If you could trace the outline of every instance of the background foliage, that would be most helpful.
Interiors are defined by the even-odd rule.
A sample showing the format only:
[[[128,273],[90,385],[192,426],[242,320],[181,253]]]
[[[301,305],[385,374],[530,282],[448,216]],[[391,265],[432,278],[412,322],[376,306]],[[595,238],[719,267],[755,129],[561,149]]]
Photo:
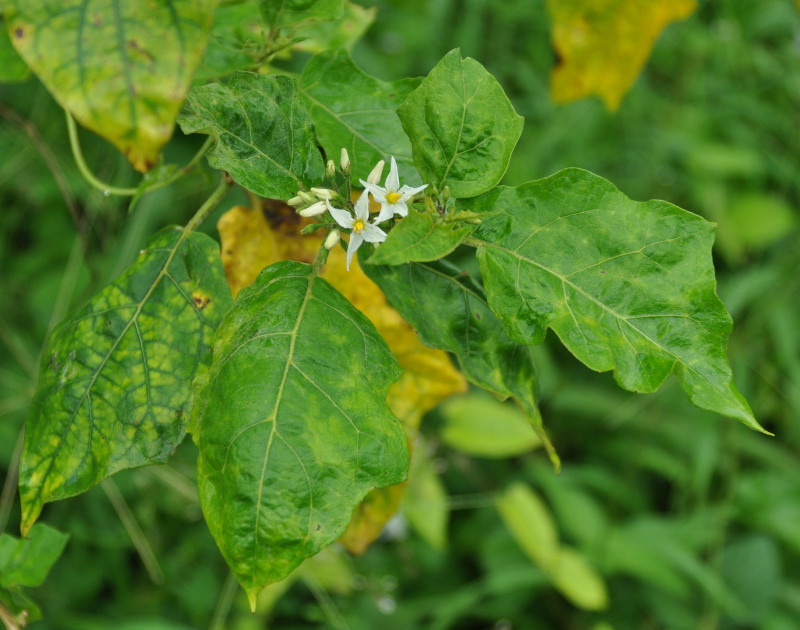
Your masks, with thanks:
[[[82,496],[47,506],[46,522],[72,536],[44,585],[27,591],[43,606],[42,628],[261,628],[504,628],[755,628],[777,630],[796,628],[800,612],[800,436],[797,419],[800,408],[800,252],[796,246],[800,197],[797,105],[800,100],[800,23],[795,5],[784,0],[700,2],[695,14],[666,28],[640,76],[612,115],[596,97],[558,105],[549,96],[550,73],[556,61],[545,3],[507,0],[501,12],[491,0],[399,0],[377,3],[376,23],[352,52],[359,67],[385,81],[424,74],[456,45],[495,75],[526,122],[504,183],[514,186],[568,166],[583,167],[611,180],[632,199],[662,198],[719,223],[715,251],[720,293],[736,324],[728,351],[740,386],[760,421],[777,435],[768,439],[736,423],[691,407],[675,382],[645,397],[618,390],[610,375],[591,373],[553,343],[535,348],[542,384],[542,413],[564,464],[556,477],[543,450],[482,453],[467,411],[491,400],[446,403],[425,417],[419,449],[424,450],[406,511],[363,556],[353,557],[333,548],[305,565],[292,582],[266,589],[256,616],[251,615],[201,519],[194,483],[195,446],[186,441],[168,465],[122,473]],[[42,85],[34,81],[0,87],[0,270],[4,295],[0,307],[0,463],[6,480],[0,501],[0,527],[15,535],[20,516],[11,476],[43,338],[52,327],[130,265],[150,234],[168,223],[184,222],[208,194],[212,179],[201,170],[141,200],[132,215],[124,202],[89,189],[73,166],[61,111]],[[602,576],[606,596],[588,602],[577,599],[594,587],[574,588],[580,568],[564,583],[543,559],[556,552],[581,558]],[[87,159],[104,179],[131,186],[138,179],[112,145],[83,133]],[[546,547],[518,546],[508,505],[524,505],[546,529]],[[167,146],[167,162],[186,163],[202,139],[178,137]],[[424,524],[450,508],[446,540]],[[228,198],[214,216],[247,201],[238,192]],[[283,65],[300,68],[306,59],[301,54]],[[204,228],[216,238],[213,219]],[[59,164],[54,178],[47,161]]]

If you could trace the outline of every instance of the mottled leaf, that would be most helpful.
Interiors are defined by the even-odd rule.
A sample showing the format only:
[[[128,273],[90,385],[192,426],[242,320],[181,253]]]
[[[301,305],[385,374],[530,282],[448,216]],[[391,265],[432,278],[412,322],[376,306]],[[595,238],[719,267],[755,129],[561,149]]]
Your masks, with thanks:
[[[309,21],[322,21],[333,20],[341,17],[344,7],[344,0],[257,0],[264,21],[273,29],[290,26]]]
[[[414,163],[425,182],[433,183],[440,191],[448,185],[455,198],[473,197],[487,191],[497,184],[505,173],[513,150],[520,136],[524,119],[518,115],[495,78],[478,62],[470,58],[462,59],[460,51],[456,49],[447,54],[428,75],[417,89],[413,91],[397,111],[404,129],[411,141]]]
[[[733,382],[725,347],[732,326],[730,317],[715,292],[716,283],[712,261],[713,225],[696,215],[663,201],[635,202],[625,196],[608,181],[580,169],[567,169],[547,178],[513,188],[501,187],[475,201],[471,210],[492,212],[474,232],[474,244],[479,244],[478,257],[491,308],[501,320],[510,336],[521,343],[541,343],[547,328],[552,328],[571,352],[590,368],[599,371],[613,370],[617,384],[630,391],[653,392],[672,372],[677,376],[690,400],[697,406],[739,419],[752,428],[762,430]]]
[[[377,12],[377,7],[364,7],[348,0],[344,6],[344,13],[340,19],[308,25],[294,31],[294,38],[303,38],[294,45],[294,49],[314,54],[337,49],[351,50],[356,43],[361,39],[375,20]]]
[[[18,539],[7,534],[0,535],[0,585],[5,587],[18,586],[37,587],[43,583],[52,566],[61,554],[70,536],[41,523],[37,523],[30,531],[27,539]]]
[[[404,182],[413,185],[419,184],[419,175],[413,167],[411,156],[411,146],[396,114],[396,109],[419,83],[419,79],[405,79],[389,83],[381,81],[363,73],[353,62],[344,50],[318,54],[307,63],[299,82],[299,90],[312,116],[320,142],[337,160],[342,146],[348,150],[354,175],[364,179],[379,160],[394,156]]]
[[[0,82],[17,82],[26,80],[30,75],[30,70],[23,60],[12,45],[8,31],[6,30],[4,21],[0,18]]]
[[[151,0],[145,3],[132,0],[114,0],[91,3],[79,0],[8,0],[3,7],[13,45],[62,106],[73,114],[79,122],[109,140],[122,151],[137,170],[148,171],[172,133],[174,122],[204,48],[210,30],[216,0]]]
[[[228,83],[203,85],[192,89],[178,121],[184,133],[205,133],[217,138],[217,144],[208,154],[208,162],[214,168],[227,171],[236,182],[258,195],[280,199],[287,199],[295,195],[299,187],[307,188],[322,179],[324,167],[317,145],[311,118],[298,97],[294,80],[285,76],[265,76],[252,73],[236,73]]]
[[[643,67],[658,36],[670,22],[684,18],[696,10],[695,0],[554,0],[547,0],[552,26],[552,41],[558,57],[551,76],[551,90],[555,102],[569,102],[594,94],[600,96],[610,110],[615,110]]]
[[[391,266],[365,264],[363,268],[367,274],[386,294],[391,304],[414,328],[425,344],[451,352],[457,356],[463,374],[473,383],[503,397],[512,396],[537,424],[540,420],[536,404],[536,375],[528,346],[513,342],[506,335],[499,321],[488,307],[482,288],[470,276],[444,261]]]
[[[424,262],[437,260],[452,252],[472,230],[474,226],[461,223],[436,223],[430,215],[411,210],[408,215],[391,230],[387,238],[368,260],[369,264],[396,265],[412,261]]]
[[[344,249],[334,248],[321,274],[371,320],[387,343],[403,369],[401,377],[389,390],[387,402],[412,439],[415,435],[423,415],[449,396],[466,390],[465,378],[454,368],[446,352],[424,346],[409,325],[387,302],[382,292],[362,271],[356,258],[352,262],[350,272],[346,271]],[[262,268],[285,258],[310,262],[321,245],[322,237],[317,235],[301,236],[299,231],[303,224],[291,207],[271,203],[265,210],[270,220],[268,225],[262,210],[236,207],[224,214],[218,225],[223,245],[223,260],[230,285],[235,293],[251,284]],[[361,553],[378,537],[387,521],[396,513],[405,494],[405,485],[374,489],[353,513],[351,524],[340,541],[352,553]]]
[[[23,535],[29,531],[45,503],[81,493],[115,472],[127,468],[166,461],[183,438],[191,406],[191,382],[199,365],[208,363],[212,334],[231,302],[215,242],[203,234],[188,233],[181,228],[166,228],[152,237],[132,267],[79,310],[73,313],[54,331],[44,350],[38,386],[27,422],[20,474]]]
[[[309,265],[285,260],[266,269],[251,286],[242,291],[216,332],[212,365],[205,384],[199,391],[191,429],[200,450],[198,472],[201,503],[209,527],[234,574],[247,592],[253,605],[256,594],[264,587],[287,576],[292,569],[343,534],[354,508],[370,489],[404,481],[408,466],[407,436],[385,402],[387,389],[400,375],[400,367],[372,324],[326,281],[315,275]]]
[[[255,0],[247,0],[242,2],[222,3],[215,12],[212,29],[205,52],[194,79],[195,85],[200,85],[229,75],[237,71],[246,70],[257,64],[256,56],[268,37],[268,28],[263,22]]]
[[[475,393],[459,397],[450,398],[441,405],[440,412],[445,421],[440,433],[443,444],[472,456],[495,458],[503,458],[521,455],[541,446],[541,442],[523,413],[515,407],[482,394]]]

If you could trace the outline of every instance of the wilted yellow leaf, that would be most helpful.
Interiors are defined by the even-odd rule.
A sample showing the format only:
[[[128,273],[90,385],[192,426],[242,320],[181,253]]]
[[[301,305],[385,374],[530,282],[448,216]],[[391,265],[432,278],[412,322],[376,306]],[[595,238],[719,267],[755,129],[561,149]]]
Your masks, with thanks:
[[[466,382],[462,374],[455,369],[446,353],[423,346],[411,327],[388,303],[383,293],[363,272],[355,259],[347,273],[344,250],[337,247],[332,250],[321,275],[342,293],[371,320],[388,344],[405,372],[389,391],[387,401],[411,438],[416,434],[422,416],[450,395],[466,391]],[[222,243],[222,259],[229,284],[234,295],[253,282],[262,269],[278,260],[291,259],[311,263],[322,242],[323,235],[300,235],[299,230],[309,222],[300,219],[293,209],[279,202],[266,201],[263,208],[234,207],[221,217],[218,226]],[[385,524],[397,511],[405,493],[405,484],[373,490],[355,511],[350,526],[342,538],[342,543],[353,553],[363,552],[379,535]]]
[[[551,74],[551,94],[556,102],[569,102],[594,94],[600,96],[610,110],[616,110],[622,98],[637,77],[660,33],[670,22],[687,17],[697,8],[694,0],[549,0],[548,7],[552,23],[552,41],[559,58]]]

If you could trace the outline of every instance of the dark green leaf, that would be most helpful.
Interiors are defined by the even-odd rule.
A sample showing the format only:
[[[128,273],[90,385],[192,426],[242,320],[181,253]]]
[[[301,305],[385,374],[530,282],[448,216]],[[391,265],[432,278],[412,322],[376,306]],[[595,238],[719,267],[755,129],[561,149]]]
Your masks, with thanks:
[[[419,182],[419,176],[412,164],[411,146],[396,114],[397,107],[419,83],[419,79],[407,79],[386,83],[363,73],[344,50],[319,54],[312,58],[305,67],[299,82],[299,90],[310,111],[321,143],[329,151],[336,152],[335,159],[342,146],[348,150],[355,178],[365,178],[379,160],[394,156],[404,183],[416,186]]]
[[[70,536],[41,523],[37,523],[30,531],[28,539],[18,539],[6,534],[0,535],[0,586],[6,587],[17,586],[35,587],[43,583],[52,566],[61,554]]]
[[[299,188],[315,185],[322,178],[324,165],[317,147],[312,120],[298,97],[294,80],[285,76],[266,76],[250,73],[236,73],[227,84],[211,84],[192,88],[178,122],[185,133],[205,133],[215,137],[218,143],[208,154],[209,164],[214,168],[227,171],[237,183],[261,196],[279,199],[287,199],[294,196]]]
[[[273,29],[297,24],[308,21],[324,21],[336,19],[342,16],[344,5],[344,0],[259,0],[258,4],[264,20]]]
[[[440,191],[447,185],[455,198],[473,197],[489,190],[499,182],[506,170],[513,150],[520,136],[524,119],[517,115],[502,88],[480,63],[470,58],[463,59],[457,48],[446,55],[397,111],[404,129],[412,143],[414,163],[425,181],[435,183]]]
[[[396,265],[412,261],[422,262],[438,260],[453,251],[472,230],[474,226],[461,223],[451,224],[435,223],[430,215],[411,210],[408,215],[393,228],[387,238],[369,259],[369,264]]]
[[[501,187],[474,201],[471,210],[491,213],[474,233],[481,268],[491,308],[502,321],[511,337],[521,343],[539,343],[550,326],[571,352],[589,367],[598,371],[612,370],[620,386],[631,391],[650,392],[656,390],[671,372],[677,375],[690,400],[697,406],[739,419],[752,428],[761,430],[748,405],[734,384],[726,355],[726,343],[733,324],[715,291],[716,284],[711,256],[714,226],[698,216],[663,201],[634,202],[601,177],[578,169],[567,169],[547,178],[512,188]]]
[[[225,279],[216,243],[205,235],[185,232],[182,228],[167,228],[152,237],[132,267],[79,310],[73,313],[54,331],[44,351],[38,385],[28,420],[20,473],[20,491],[23,507],[22,532],[26,533],[40,513],[43,504],[83,492],[116,471],[167,460],[184,435],[191,407],[191,382],[199,364],[209,363],[212,334],[232,301]]]
[[[137,170],[148,171],[172,133],[175,119],[200,59],[209,34],[216,0],[153,0],[142,2],[120,0],[92,3],[81,0],[10,0],[4,4],[5,18],[16,49],[55,97],[79,122],[108,139],[122,151]]]
[[[339,537],[348,525],[354,508],[370,489],[398,483],[407,476],[408,454],[405,433],[385,402],[388,387],[401,375],[398,364],[372,324],[328,283],[315,275],[309,265],[284,260],[265,269],[252,286],[244,289],[217,331],[213,362],[206,380],[198,385],[198,402],[191,430],[200,450],[199,483],[202,507],[209,527],[232,570],[252,601],[264,586],[282,579],[299,563]]]
[[[482,288],[471,277],[444,261],[391,266],[364,264],[362,269],[383,290],[391,304],[412,326],[426,345],[452,352],[458,359],[462,372],[471,382],[502,397],[512,396],[536,425],[541,422],[536,405],[536,377],[530,350],[527,346],[513,342],[506,335],[500,323],[487,305]]]

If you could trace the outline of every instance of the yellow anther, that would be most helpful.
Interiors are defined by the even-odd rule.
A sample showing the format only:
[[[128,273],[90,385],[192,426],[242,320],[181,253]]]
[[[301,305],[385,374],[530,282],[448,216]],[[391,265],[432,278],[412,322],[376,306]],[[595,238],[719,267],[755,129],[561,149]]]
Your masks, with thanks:
[[[353,226],[353,230],[357,233],[359,233],[364,229],[365,225],[363,220],[359,219],[358,219],[354,222]]]
[[[401,199],[402,195],[401,193],[397,192],[391,192],[386,195],[386,201],[391,204],[395,204],[396,203]]]

